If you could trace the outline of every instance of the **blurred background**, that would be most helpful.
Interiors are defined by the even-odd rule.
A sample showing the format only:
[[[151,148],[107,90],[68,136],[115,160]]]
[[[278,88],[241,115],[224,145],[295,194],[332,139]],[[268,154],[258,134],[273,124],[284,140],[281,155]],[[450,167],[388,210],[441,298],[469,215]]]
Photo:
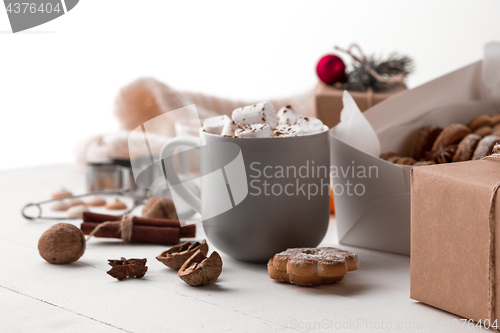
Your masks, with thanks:
[[[115,98],[120,88],[137,78],[147,76],[153,77],[176,89],[194,91],[231,99],[258,100],[286,97],[312,89],[318,83],[314,67],[322,55],[333,52],[333,45],[345,47],[356,41],[367,54],[386,55],[395,50],[416,60],[416,72],[408,78],[408,86],[412,88],[482,58],[484,43],[495,40],[500,42],[500,1],[430,1],[256,1],[249,2],[223,1],[155,1],[107,0],[103,1],[82,1],[69,13],[53,21],[24,32],[12,34],[6,12],[0,9],[0,38],[2,47],[0,81],[0,111],[2,116],[0,169],[75,162],[75,146],[88,136],[118,131],[118,124],[113,114]],[[348,64],[351,59],[341,55]]]

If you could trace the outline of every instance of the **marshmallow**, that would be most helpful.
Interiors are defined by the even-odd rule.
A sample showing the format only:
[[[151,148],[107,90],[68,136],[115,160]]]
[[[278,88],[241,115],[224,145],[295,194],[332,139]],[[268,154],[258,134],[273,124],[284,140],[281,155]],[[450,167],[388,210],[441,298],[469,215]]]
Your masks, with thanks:
[[[324,125],[320,119],[313,117],[305,117],[297,121],[297,126],[299,126],[302,135],[317,133],[322,132],[324,129]]]
[[[274,129],[278,125],[278,121],[274,107],[270,102],[261,102],[256,104],[239,108],[234,110],[232,114],[232,119],[237,122],[243,125],[247,125],[269,123],[270,129]]]
[[[218,116],[207,118],[203,123],[203,129],[207,132],[213,134],[221,135],[221,133],[225,124],[230,118],[226,115],[221,115],[223,116]]]
[[[297,125],[290,125],[282,124],[284,125],[279,125],[276,129],[273,135],[273,137],[282,137],[297,136],[301,135],[301,130],[299,126]]]
[[[296,124],[299,119],[303,117],[302,116],[299,112],[294,109],[289,105],[283,107],[278,111],[277,116],[279,120],[279,125],[292,125]]]
[[[233,120],[232,120],[228,118],[222,130],[221,135],[222,136],[228,136],[232,137],[235,136],[235,131],[241,128],[241,126]]]
[[[236,137],[249,138],[258,138],[271,137],[272,133],[271,129],[269,125],[270,124],[250,124],[252,125],[245,126],[239,129],[235,132]]]

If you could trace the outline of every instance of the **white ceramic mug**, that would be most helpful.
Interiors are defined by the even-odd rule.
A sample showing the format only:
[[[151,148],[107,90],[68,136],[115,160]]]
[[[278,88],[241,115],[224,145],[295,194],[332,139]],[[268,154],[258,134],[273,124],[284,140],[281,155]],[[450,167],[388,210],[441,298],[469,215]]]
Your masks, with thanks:
[[[313,247],[319,245],[327,230],[329,219],[330,154],[329,134],[327,130],[320,133],[294,137],[260,138],[244,138],[224,137],[200,131],[200,139],[193,137],[182,137],[176,138],[165,144],[160,154],[170,187],[175,194],[181,198],[202,215],[204,229],[208,238],[217,248],[236,259],[255,262],[265,262],[276,253],[291,247]],[[175,149],[181,145],[200,149],[200,179],[189,182],[181,182],[175,171],[172,159]],[[201,179],[201,196],[196,195],[193,184]]]

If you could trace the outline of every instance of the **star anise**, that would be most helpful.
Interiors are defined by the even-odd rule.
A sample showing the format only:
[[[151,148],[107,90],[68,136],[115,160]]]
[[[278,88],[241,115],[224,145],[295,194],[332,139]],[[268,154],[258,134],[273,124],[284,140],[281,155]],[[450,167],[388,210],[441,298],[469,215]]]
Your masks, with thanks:
[[[121,260],[108,260],[110,266],[113,267],[106,273],[111,276],[120,280],[130,277],[142,278],[145,274],[148,268],[149,267],[145,266],[147,259],[126,259],[122,257]]]
[[[439,164],[451,162],[453,157],[457,150],[458,146],[459,145],[452,145],[442,148],[437,149],[439,150],[431,151],[427,152],[425,160],[428,161],[433,161]]]

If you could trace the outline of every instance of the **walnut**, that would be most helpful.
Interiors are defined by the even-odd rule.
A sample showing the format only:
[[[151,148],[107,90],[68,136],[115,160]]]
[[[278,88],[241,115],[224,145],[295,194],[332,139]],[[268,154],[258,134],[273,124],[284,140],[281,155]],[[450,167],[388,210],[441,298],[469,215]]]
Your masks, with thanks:
[[[143,217],[153,218],[174,219],[178,219],[176,209],[174,204],[172,200],[168,198],[160,197],[150,197],[147,202],[144,206],[142,212]]]
[[[40,255],[48,262],[54,264],[64,264],[76,261],[82,256],[85,250],[86,244],[84,236],[81,230],[72,224],[60,223],[53,226],[43,233],[39,240],[38,247]]]
[[[178,272],[179,277],[188,284],[192,286],[200,286],[209,284],[215,282],[221,273],[222,269],[222,260],[218,253],[214,251],[208,258],[198,249],[181,267]]]
[[[196,242],[192,244],[192,243],[188,241],[182,244],[175,246],[168,250],[163,252],[155,258],[167,266],[173,269],[179,269],[185,262],[188,259],[199,249],[205,257],[208,252],[208,246],[205,239],[200,243]]]

